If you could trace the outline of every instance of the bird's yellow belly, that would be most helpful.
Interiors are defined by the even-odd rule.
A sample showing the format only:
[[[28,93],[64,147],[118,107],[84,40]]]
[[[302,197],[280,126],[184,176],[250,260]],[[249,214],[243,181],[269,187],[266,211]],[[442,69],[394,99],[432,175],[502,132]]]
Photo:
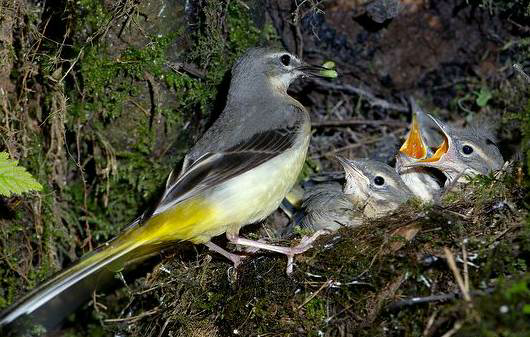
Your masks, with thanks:
[[[236,232],[243,226],[263,219],[274,211],[279,205],[284,197],[294,184],[305,160],[308,140],[304,139],[291,149],[280,155],[245,173],[231,179],[197,196],[177,204],[173,208],[155,216],[146,223],[142,242],[189,240],[195,243],[205,243],[213,237],[229,231]]]

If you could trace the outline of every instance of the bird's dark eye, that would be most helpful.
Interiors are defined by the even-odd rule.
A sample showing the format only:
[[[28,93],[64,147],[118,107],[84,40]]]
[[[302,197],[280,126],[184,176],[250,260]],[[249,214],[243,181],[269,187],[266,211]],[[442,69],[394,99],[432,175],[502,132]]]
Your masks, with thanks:
[[[462,149],[462,152],[467,155],[471,155],[469,154],[473,153],[473,149],[472,147],[468,145],[464,145]]]
[[[287,54],[285,54],[280,57],[280,59],[281,63],[285,66],[289,66],[291,61],[291,57]]]
[[[376,176],[374,179],[374,183],[376,186],[380,186],[384,185],[385,181],[383,177],[379,176]]]

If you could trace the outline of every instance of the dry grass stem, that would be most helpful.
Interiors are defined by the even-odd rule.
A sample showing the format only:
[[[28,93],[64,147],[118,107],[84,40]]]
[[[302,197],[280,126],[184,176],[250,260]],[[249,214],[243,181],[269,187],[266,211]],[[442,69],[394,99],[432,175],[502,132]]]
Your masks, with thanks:
[[[456,264],[454,256],[449,248],[445,247],[444,246],[444,251],[447,261],[448,264],[456,280],[465,301],[471,304],[471,299],[470,295],[465,286],[464,282]]]

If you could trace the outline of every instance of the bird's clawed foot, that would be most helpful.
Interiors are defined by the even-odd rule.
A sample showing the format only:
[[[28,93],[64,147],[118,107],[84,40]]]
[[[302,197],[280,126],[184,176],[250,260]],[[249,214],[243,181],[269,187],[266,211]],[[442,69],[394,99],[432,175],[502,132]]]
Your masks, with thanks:
[[[286,255],[288,259],[287,270],[286,269],[287,274],[291,274],[293,270],[294,258],[295,255],[300,254],[306,251],[311,248],[315,240],[321,235],[328,232],[324,230],[319,230],[309,237],[303,237],[299,244],[294,247],[285,247],[277,246],[258,241],[246,239],[240,237],[236,234],[226,234],[229,241],[235,244],[242,245],[249,247],[252,247],[256,249],[262,249],[271,251],[279,253]],[[229,258],[227,255],[223,254]],[[230,253],[228,254],[235,255]]]
[[[288,259],[286,272],[289,276],[293,272],[294,258],[295,255],[301,254],[311,248],[314,242],[319,237],[324,234],[330,233],[325,230],[319,230],[310,236],[304,236],[296,246],[289,248],[291,251],[291,253],[286,255]]]
[[[209,249],[218,253],[222,255],[228,259],[233,263],[233,268],[237,270],[238,267],[246,257],[246,256],[231,253],[210,241],[204,244],[209,248]]]

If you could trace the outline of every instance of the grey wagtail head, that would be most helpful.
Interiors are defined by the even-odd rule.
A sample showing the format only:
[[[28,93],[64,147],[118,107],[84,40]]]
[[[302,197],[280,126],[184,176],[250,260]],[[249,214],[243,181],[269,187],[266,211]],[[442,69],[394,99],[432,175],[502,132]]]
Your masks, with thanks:
[[[342,165],[346,175],[346,182],[344,186],[343,193],[350,196],[353,201],[364,205],[364,215],[368,217],[376,217],[389,212],[395,209],[408,200],[413,195],[401,178],[392,167],[384,163],[372,160],[361,159],[351,160],[336,156],[338,160]]]
[[[362,212],[352,201],[349,197],[342,192],[342,186],[337,183],[323,183],[323,184],[312,186],[306,190],[301,207],[295,214],[292,222],[285,232],[287,236],[294,233],[293,227],[297,226],[304,229],[308,229],[314,232],[320,230],[335,231],[342,227],[355,227],[362,224]]]
[[[406,166],[421,159],[424,159],[433,152],[427,147],[424,139],[424,135],[418,121],[418,113],[419,109],[413,100],[411,100],[411,106],[413,111],[411,125],[409,132],[405,141],[401,147],[396,157],[396,171],[413,194],[420,199],[427,202],[432,201],[441,194],[441,186],[436,177],[427,169],[423,167],[408,167]]]
[[[321,66],[312,65],[302,62],[299,58],[292,54],[284,51],[265,48],[254,48],[246,52],[245,56],[239,59],[232,72],[232,84],[230,92],[232,94],[238,92],[237,96],[241,96],[240,94],[248,95],[250,91],[262,90],[264,86],[278,93],[286,95],[288,87],[293,81],[299,77],[315,76],[324,77],[323,72],[329,70]]]
[[[438,169],[444,173],[450,183],[456,180],[462,175],[487,174],[493,171],[500,170],[504,163],[502,156],[492,137],[486,131],[473,128],[460,129],[454,128],[444,123],[432,116],[428,115],[440,129],[443,135],[443,141],[438,147],[433,155],[427,158],[421,159],[405,166],[410,167],[419,167],[417,166],[432,167]]]

